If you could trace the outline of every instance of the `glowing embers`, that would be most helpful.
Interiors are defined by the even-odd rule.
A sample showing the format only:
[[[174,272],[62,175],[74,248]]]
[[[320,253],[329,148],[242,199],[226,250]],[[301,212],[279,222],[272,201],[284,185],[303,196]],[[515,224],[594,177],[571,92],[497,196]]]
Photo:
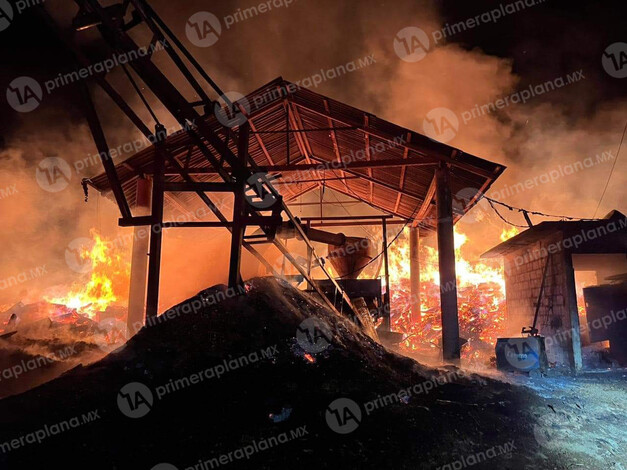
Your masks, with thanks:
[[[456,265],[460,335],[468,341],[462,348],[462,358],[484,364],[494,353],[494,347],[497,337],[503,334],[505,319],[505,293],[503,269],[501,265],[489,264],[482,261],[465,259],[461,252],[461,248],[468,240],[466,236],[455,230]],[[440,286],[437,249],[427,246],[421,246],[420,274],[421,282],[420,315],[414,323],[411,318],[411,306],[419,301],[412,297],[410,287],[409,248],[409,236],[402,236],[390,249],[390,270],[392,297],[392,330],[406,333],[406,339],[400,346],[405,349],[436,358],[440,353],[441,329],[440,296]]]

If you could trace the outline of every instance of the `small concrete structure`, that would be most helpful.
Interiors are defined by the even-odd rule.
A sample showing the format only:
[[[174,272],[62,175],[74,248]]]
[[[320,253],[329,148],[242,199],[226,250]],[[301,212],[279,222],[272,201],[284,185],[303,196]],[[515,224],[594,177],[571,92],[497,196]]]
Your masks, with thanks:
[[[613,272],[627,271],[627,218],[618,211],[612,211],[603,220],[543,222],[498,245],[482,255],[482,258],[503,257],[504,261],[507,308],[507,336],[520,336],[521,329],[532,325],[544,272],[546,279],[539,310],[537,327],[539,334],[547,338],[547,352],[549,363],[557,367],[569,367],[575,370],[582,369],[580,321],[576,294],[575,269],[587,258],[586,266],[590,267],[595,255],[599,255],[594,268],[600,273],[607,272],[607,254],[616,261]],[[598,283],[605,278],[597,276]]]

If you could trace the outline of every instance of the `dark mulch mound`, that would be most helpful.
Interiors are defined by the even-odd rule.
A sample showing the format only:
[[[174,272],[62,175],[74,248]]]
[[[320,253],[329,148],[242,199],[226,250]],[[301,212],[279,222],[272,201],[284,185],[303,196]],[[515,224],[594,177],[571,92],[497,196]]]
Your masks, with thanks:
[[[464,375],[453,369],[431,369],[387,350],[360,332],[352,323],[325,308],[291,286],[269,277],[252,280],[247,293],[223,299],[220,286],[209,289],[162,315],[159,322],[140,331],[126,346],[88,367],[77,367],[51,382],[27,392],[1,401],[0,467],[15,469],[35,468],[150,469],[161,463],[170,463],[179,469],[240,468],[394,468],[485,468],[561,468],[540,453],[533,436],[533,417],[544,405],[541,399],[527,390],[474,375]],[[333,334],[330,347],[308,356],[295,336],[300,323],[312,315],[324,320]],[[347,398],[359,404],[362,415],[357,429],[346,434],[336,433],[326,422],[335,418],[327,409],[337,398]],[[372,402],[416,385],[412,394],[373,410]],[[143,405],[135,393],[134,382],[143,384],[152,391],[152,405]],[[139,418],[129,418],[126,395],[136,402]],[[305,425],[306,434],[290,434]],[[275,352],[272,358],[264,357],[263,350]],[[193,375],[208,370],[202,380]],[[356,421],[346,420],[347,428]]]

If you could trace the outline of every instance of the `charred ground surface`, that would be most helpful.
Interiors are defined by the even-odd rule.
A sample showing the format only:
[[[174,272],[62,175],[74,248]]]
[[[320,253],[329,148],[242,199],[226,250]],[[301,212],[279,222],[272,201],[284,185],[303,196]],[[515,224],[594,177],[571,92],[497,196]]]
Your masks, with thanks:
[[[0,401],[2,419],[0,463],[1,468],[37,468],[43,465],[70,468],[149,469],[166,462],[179,469],[238,468],[460,468],[569,468],[567,458],[542,451],[534,435],[534,422],[546,411],[546,401],[530,390],[454,369],[432,369],[385,349],[358,330],[351,322],[326,309],[305,294],[274,278],[258,278],[250,282],[245,293],[233,297],[218,294],[224,287],[210,288],[167,312],[156,323],[143,329],[122,348],[86,368],[79,366],[51,382],[17,396]],[[331,333],[328,345],[315,354],[298,336],[299,325],[312,316],[327,324]]]

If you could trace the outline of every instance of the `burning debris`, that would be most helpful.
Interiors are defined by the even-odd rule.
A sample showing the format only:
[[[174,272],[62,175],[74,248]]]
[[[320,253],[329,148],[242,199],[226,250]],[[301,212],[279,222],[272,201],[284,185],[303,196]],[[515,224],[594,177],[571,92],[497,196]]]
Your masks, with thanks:
[[[462,348],[462,357],[469,366],[487,367],[493,357],[496,340],[503,332],[506,315],[505,300],[504,277],[503,269],[501,264],[467,260],[462,253],[462,248],[468,237],[456,230],[455,235],[456,270],[457,274],[460,334],[464,341]],[[424,360],[438,361],[441,354],[441,328],[440,287],[437,249],[427,246],[422,246],[421,261],[421,273],[420,316],[417,322],[412,321],[411,309],[416,300],[412,296],[410,285],[410,275],[408,237],[402,237],[391,248],[392,312],[393,329],[405,333],[406,338],[402,343],[402,350],[420,357]]]
[[[0,313],[0,323],[3,327],[0,333],[8,333],[34,322],[47,319],[54,323],[69,323],[79,327],[84,324],[95,323],[106,319],[125,320],[130,270],[130,264],[127,251],[116,246],[113,242],[102,237],[94,228],[90,232],[92,239],[79,239],[74,251],[65,253],[69,266],[80,273],[81,278],[70,285],[50,287],[40,296],[44,299],[33,302],[20,301]]]
[[[79,364],[89,364],[125,343],[128,338],[126,322],[127,309],[121,304],[128,295],[128,263],[125,259],[124,250],[116,248],[113,243],[91,230],[92,239],[85,239],[76,252],[70,254],[72,262],[81,267],[83,279],[69,286],[55,286],[42,296],[45,300],[29,303],[19,302],[0,313],[0,356],[5,374],[0,383],[0,397],[24,391],[52,379],[67,370]]]

